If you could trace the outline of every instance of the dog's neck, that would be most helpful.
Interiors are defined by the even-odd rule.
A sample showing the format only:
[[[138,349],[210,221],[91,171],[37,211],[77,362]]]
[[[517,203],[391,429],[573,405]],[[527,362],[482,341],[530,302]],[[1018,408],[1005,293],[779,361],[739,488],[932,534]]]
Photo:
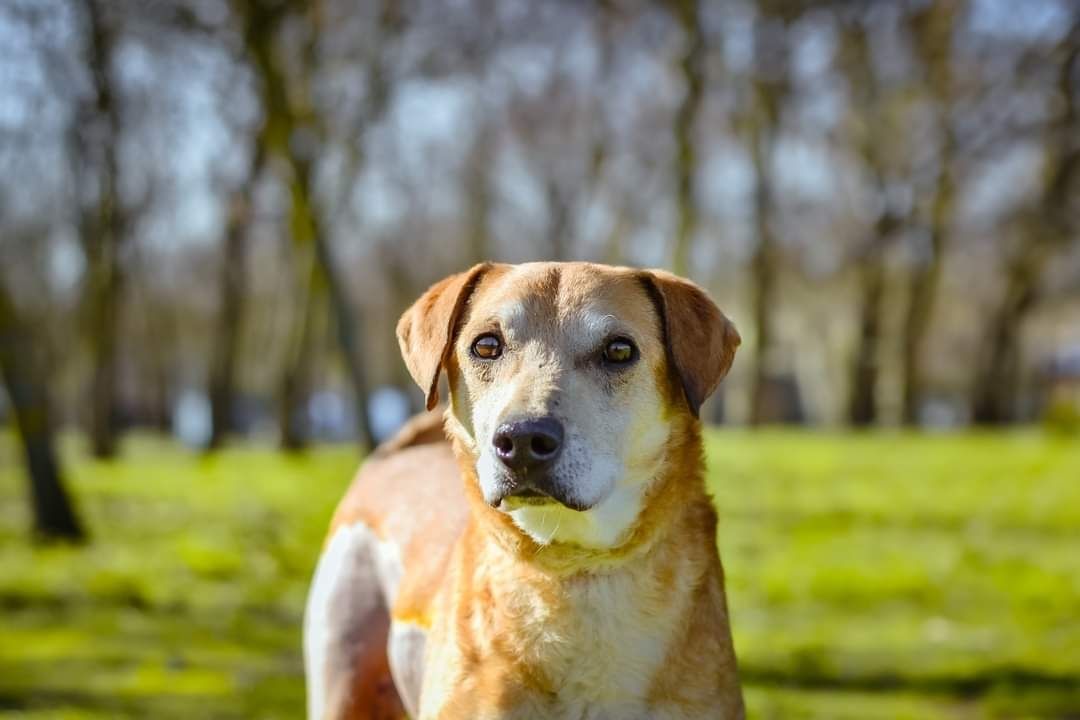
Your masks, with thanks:
[[[524,683],[551,694],[618,709],[618,703],[652,703],[655,693],[666,694],[668,653],[687,646],[696,631],[685,618],[714,618],[711,608],[720,608],[722,626],[715,633],[719,639],[729,638],[719,562],[715,546],[716,514],[704,493],[700,434],[695,427],[671,446],[669,468],[684,468],[680,474],[672,470],[656,478],[637,522],[618,547],[608,550],[589,549],[556,542],[541,546],[516,526],[509,517],[485,505],[469,472],[465,479],[473,511],[464,546],[472,548],[466,576],[459,581],[471,587],[455,617],[468,618],[469,637],[481,657],[500,656],[505,662],[490,664],[494,684]],[[734,662],[730,644],[717,641],[691,652],[704,667],[720,667]]]

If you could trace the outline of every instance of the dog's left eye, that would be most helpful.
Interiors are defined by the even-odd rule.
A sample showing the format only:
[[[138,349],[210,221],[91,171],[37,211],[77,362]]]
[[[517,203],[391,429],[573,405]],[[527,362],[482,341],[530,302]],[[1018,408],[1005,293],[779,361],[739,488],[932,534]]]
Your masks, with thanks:
[[[502,349],[502,342],[498,337],[492,334],[485,334],[478,337],[473,343],[471,349],[473,354],[477,357],[488,360],[496,359],[501,355]]]
[[[603,358],[605,362],[611,365],[624,365],[629,363],[636,358],[636,347],[627,338],[617,338],[608,342],[603,351]]]

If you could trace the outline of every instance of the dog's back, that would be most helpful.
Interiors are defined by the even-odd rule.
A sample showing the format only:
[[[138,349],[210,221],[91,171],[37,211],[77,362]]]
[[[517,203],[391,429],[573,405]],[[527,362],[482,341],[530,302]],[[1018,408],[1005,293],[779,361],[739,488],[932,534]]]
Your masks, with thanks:
[[[321,691],[310,692],[309,718],[400,718],[414,708],[421,678],[408,677],[411,668],[419,665],[400,655],[424,651],[422,643],[398,637],[390,644],[391,634],[408,633],[408,626],[425,626],[429,603],[447,568],[454,543],[464,526],[469,512],[460,487],[460,475],[450,447],[443,434],[441,412],[429,412],[414,417],[394,437],[379,447],[361,468],[336,510],[316,573],[305,616],[305,658],[309,683],[321,684]],[[394,684],[410,697],[400,698]]]

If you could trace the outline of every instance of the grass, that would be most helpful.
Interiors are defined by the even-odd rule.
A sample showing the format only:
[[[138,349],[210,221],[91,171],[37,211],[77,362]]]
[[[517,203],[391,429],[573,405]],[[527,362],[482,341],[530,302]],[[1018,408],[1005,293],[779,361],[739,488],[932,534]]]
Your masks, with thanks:
[[[1080,718],[1080,442],[1036,433],[924,437],[902,434],[838,435],[769,431],[712,433],[709,437],[710,483],[721,511],[720,539],[750,715],[755,718]],[[349,448],[322,448],[293,459],[260,447],[240,447],[206,459],[150,437],[132,438],[118,463],[91,462],[75,440],[64,443],[70,483],[94,538],[87,547],[34,547],[26,542],[28,522],[19,457],[10,435],[0,435],[0,718],[295,718],[303,715],[300,621],[304,595],[330,511],[355,469],[357,457]]]

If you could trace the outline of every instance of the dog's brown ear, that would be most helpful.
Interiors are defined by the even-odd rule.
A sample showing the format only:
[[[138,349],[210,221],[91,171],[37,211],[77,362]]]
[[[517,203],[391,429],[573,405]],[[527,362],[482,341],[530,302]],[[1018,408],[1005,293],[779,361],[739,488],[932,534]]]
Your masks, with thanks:
[[[711,395],[730,368],[741,339],[734,325],[699,286],[666,271],[652,270],[642,273],[643,280],[658,310],[669,363],[674,369],[682,386],[690,410],[697,415],[703,402]]]
[[[432,286],[404,313],[398,322],[396,332],[400,348],[407,367],[414,380],[426,394],[426,406],[429,411],[438,403],[438,388],[440,373],[452,351],[455,332],[459,319],[472,292],[484,272],[491,267],[491,263],[481,263],[464,272],[447,277]]]

